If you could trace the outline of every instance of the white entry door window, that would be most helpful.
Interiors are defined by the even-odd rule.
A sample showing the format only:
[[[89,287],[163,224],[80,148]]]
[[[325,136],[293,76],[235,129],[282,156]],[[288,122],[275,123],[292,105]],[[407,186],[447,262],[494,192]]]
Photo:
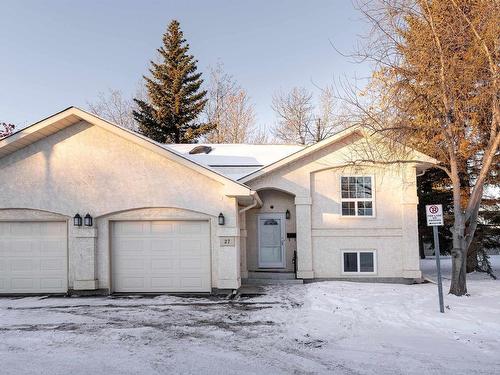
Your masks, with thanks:
[[[259,257],[258,262],[260,268],[285,268],[284,240],[284,232],[285,214],[262,214],[258,216]]]

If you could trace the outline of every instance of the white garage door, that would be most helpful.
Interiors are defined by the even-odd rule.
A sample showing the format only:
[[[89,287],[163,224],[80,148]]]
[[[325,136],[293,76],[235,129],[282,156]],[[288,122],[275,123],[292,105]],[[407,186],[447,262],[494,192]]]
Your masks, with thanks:
[[[0,222],[0,293],[59,293],[67,291],[67,246],[66,223],[62,222]]]
[[[112,260],[113,288],[115,292],[211,292],[210,271],[210,239],[208,222],[202,221],[126,221],[113,223],[112,236]]]

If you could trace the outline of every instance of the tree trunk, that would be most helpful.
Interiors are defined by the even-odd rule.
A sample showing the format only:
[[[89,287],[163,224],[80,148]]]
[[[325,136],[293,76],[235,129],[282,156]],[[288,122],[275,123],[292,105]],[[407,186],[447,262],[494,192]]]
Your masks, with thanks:
[[[466,279],[467,247],[465,237],[465,215],[462,211],[461,202],[461,182],[459,176],[457,162],[455,155],[450,155],[451,177],[453,188],[454,224],[453,231],[453,248],[451,252],[452,258],[452,278],[449,293],[459,296],[467,294]]]
[[[466,279],[466,261],[467,257],[465,249],[461,248],[454,247],[452,250],[452,278],[449,293],[457,296],[461,296],[467,294]]]
[[[452,278],[449,293],[459,296],[467,294],[466,279],[467,250],[466,245],[464,224],[465,216],[460,211],[460,205],[455,205],[455,224],[453,230],[453,248],[451,252],[452,258]]]

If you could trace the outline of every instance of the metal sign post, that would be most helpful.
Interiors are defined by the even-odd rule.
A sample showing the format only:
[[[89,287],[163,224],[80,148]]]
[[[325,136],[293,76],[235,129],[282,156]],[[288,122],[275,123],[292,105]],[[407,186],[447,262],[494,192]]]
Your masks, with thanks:
[[[443,295],[442,280],[440,264],[440,248],[439,243],[438,226],[443,226],[443,216],[442,205],[426,205],[426,211],[427,225],[433,227],[434,246],[435,250],[437,271],[438,285],[438,290],[440,310],[441,313],[444,313],[444,304]]]

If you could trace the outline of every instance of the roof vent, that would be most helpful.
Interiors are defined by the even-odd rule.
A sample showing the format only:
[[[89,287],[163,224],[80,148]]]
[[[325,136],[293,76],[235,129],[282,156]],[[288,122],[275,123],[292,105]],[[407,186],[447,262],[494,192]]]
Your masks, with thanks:
[[[207,154],[211,152],[213,147],[200,145],[195,147],[189,151],[189,154],[203,154],[201,153]]]

